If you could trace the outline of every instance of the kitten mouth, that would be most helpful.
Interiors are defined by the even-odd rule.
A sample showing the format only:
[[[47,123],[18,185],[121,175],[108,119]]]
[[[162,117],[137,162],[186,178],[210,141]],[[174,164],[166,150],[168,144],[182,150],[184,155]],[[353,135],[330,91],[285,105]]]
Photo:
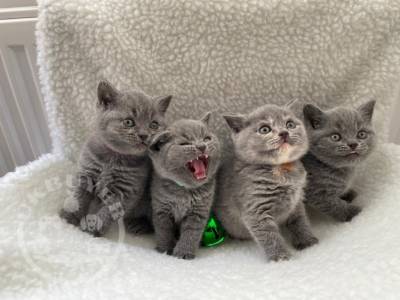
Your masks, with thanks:
[[[346,157],[351,158],[355,158],[360,156],[360,154],[358,152],[354,151],[350,152],[350,153],[346,155]]]
[[[191,172],[195,179],[199,181],[207,178],[207,174],[208,162],[209,158],[207,154],[203,154],[197,157],[197,158],[187,162],[186,166],[190,172]]]

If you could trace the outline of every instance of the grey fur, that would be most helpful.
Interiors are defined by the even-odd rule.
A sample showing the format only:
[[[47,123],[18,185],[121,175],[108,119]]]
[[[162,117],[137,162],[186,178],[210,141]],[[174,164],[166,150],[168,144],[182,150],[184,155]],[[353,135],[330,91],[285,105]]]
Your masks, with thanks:
[[[303,191],[306,181],[306,172],[299,159],[307,152],[308,146],[307,136],[302,122],[287,108],[281,108],[274,105],[266,105],[247,115],[231,115],[225,117],[232,130],[232,135],[235,151],[235,157],[233,163],[224,165],[221,172],[219,191],[214,209],[217,216],[227,231],[232,237],[240,239],[254,239],[263,249],[268,259],[275,261],[290,258],[290,253],[279,231],[279,225],[285,224],[291,233],[293,246],[300,250],[318,242],[317,238],[312,234],[303,204]],[[283,132],[287,132],[289,146],[282,146],[284,139],[278,135]],[[271,128],[271,132],[263,134],[259,131],[265,124]],[[289,120],[295,124],[295,128],[287,129]]]
[[[215,178],[220,158],[220,147],[218,139],[209,129],[207,124],[210,114],[206,114],[201,121],[189,120],[181,120],[174,123],[164,132],[155,137],[150,147],[150,156],[153,162],[155,173],[152,181],[151,188],[153,215],[153,221],[157,243],[156,250],[160,252],[166,252],[180,258],[193,259],[198,248],[210,211],[213,202],[215,186]],[[208,155],[208,166],[206,179],[198,181],[188,168],[187,163],[202,154]],[[176,242],[176,230],[179,230],[179,238]]]
[[[74,190],[74,198],[78,201],[79,207],[77,211],[68,211],[64,209],[60,212],[60,216],[70,223],[81,227],[82,230],[87,231],[97,236],[104,234],[112,222],[117,220],[138,207],[150,205],[149,200],[144,198],[144,192],[149,179],[151,168],[151,162],[148,156],[147,145],[152,136],[165,128],[164,115],[172,96],[161,97],[154,99],[138,91],[120,92],[109,83],[104,81],[98,85],[98,114],[95,130],[85,144],[81,152]]]
[[[307,130],[310,141],[310,152],[304,157],[303,162],[308,173],[308,182],[305,199],[306,204],[330,216],[339,221],[349,221],[360,212],[361,208],[350,203],[357,195],[355,191],[350,189],[351,182],[355,169],[373,150],[375,143],[375,134],[371,123],[375,101],[370,101],[355,109],[339,107],[324,112],[314,105],[309,104],[304,106],[304,116]],[[361,130],[367,133],[367,138],[361,138],[357,136]],[[340,141],[333,141],[333,134],[340,134]],[[350,148],[351,144],[357,145],[354,151]],[[358,154],[347,156],[353,151]]]

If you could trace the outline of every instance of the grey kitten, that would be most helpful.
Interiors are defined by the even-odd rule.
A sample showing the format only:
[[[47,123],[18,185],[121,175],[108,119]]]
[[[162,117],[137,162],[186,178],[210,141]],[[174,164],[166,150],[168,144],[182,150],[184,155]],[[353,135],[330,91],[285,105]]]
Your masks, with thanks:
[[[209,113],[199,121],[193,120],[180,120],[171,125],[166,131],[156,136],[150,147],[150,156],[152,160],[155,172],[151,186],[153,221],[156,237],[156,250],[162,253],[166,252],[179,258],[188,259],[193,259],[198,248],[206,223],[208,219],[213,201],[215,186],[215,178],[220,158],[220,145],[217,137],[208,129]],[[179,238],[176,242],[176,231],[178,231]]]
[[[303,111],[310,142],[310,152],[302,159],[308,174],[308,183],[305,198],[306,204],[330,216],[339,221],[349,221],[360,212],[361,208],[350,203],[357,195],[355,191],[350,188],[351,180],[355,169],[371,152],[375,143],[375,135],[371,123],[375,101],[370,101],[355,109],[339,107],[324,112],[315,106],[310,104],[305,105]]]
[[[70,223],[81,227],[82,230],[87,231],[97,236],[104,234],[112,222],[117,220],[138,207],[146,205],[140,202],[145,201],[144,192],[149,179],[149,174],[151,170],[151,162],[148,156],[148,143],[154,134],[158,133],[166,127],[164,119],[164,115],[171,101],[172,96],[166,96],[153,99],[143,93],[135,91],[121,92],[114,88],[110,83],[103,81],[98,84],[98,113],[95,130],[87,140],[81,152],[74,190],[74,197],[79,204],[75,212],[64,209],[60,212],[60,216]]]
[[[247,115],[228,115],[224,116],[232,131],[235,154],[233,162],[223,167],[220,177],[221,181],[215,207],[215,213],[228,233],[234,238],[243,239],[254,239],[263,249],[268,260],[276,261],[290,258],[290,253],[279,230],[279,225],[283,224],[287,226],[292,236],[292,242],[295,248],[302,249],[310,246],[318,242],[317,238],[312,234],[303,203],[303,189],[306,183],[306,173],[300,159],[308,150],[308,142],[306,132],[302,122],[287,108],[283,108],[273,105],[265,105]]]

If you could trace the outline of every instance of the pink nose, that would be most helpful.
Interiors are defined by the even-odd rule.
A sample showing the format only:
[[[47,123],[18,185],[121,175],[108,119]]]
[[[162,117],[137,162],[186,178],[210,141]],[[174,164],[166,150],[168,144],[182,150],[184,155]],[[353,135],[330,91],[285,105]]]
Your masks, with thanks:
[[[290,134],[286,131],[283,131],[279,133],[279,135],[282,139],[286,141],[289,135]]]

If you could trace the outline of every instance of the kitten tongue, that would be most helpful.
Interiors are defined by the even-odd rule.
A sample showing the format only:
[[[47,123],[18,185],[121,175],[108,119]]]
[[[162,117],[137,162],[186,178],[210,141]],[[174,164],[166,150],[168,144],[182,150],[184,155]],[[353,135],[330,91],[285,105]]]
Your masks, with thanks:
[[[192,167],[194,168],[194,175],[197,180],[205,179],[206,177],[206,167],[203,161],[199,159],[194,159],[192,163]]]

